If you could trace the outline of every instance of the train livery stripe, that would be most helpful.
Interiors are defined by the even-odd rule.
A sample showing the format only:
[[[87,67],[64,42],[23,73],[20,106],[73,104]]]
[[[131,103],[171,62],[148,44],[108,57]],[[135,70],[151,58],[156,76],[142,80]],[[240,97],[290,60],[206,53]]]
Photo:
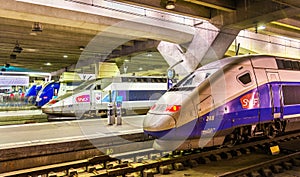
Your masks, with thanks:
[[[286,115],[282,117],[285,119],[297,118],[300,117],[300,114],[294,114],[290,115]]]

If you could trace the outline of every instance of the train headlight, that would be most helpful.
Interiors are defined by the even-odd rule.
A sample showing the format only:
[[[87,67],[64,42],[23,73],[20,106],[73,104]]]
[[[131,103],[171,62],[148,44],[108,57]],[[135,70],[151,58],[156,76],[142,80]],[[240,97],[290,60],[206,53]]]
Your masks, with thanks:
[[[154,104],[150,109],[150,110],[154,110],[156,108],[156,104]]]
[[[51,104],[49,105],[54,104],[58,102],[58,100],[51,99],[53,100],[50,100],[48,104]]]
[[[181,105],[171,105],[170,107],[170,105],[166,107],[166,111],[169,112],[177,112],[181,109]]]

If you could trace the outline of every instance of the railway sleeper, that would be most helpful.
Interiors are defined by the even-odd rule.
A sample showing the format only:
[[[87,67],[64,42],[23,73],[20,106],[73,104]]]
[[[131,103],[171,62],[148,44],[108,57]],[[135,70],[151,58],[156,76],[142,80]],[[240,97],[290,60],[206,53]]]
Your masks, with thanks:
[[[270,167],[272,168],[271,169],[273,173],[280,173],[284,172],[284,170],[282,166],[278,165],[274,165]]]
[[[198,162],[195,160],[189,160],[188,163],[191,168],[197,167],[198,166]]]
[[[69,172],[68,176],[70,177],[74,177],[78,176],[78,171],[75,169],[70,169]]]
[[[92,165],[94,166],[90,166],[86,167],[86,171],[89,173],[92,173],[96,171],[96,169],[97,171],[96,166]]]
[[[154,172],[153,174],[152,170],[144,170],[143,173],[143,177],[154,177]]]
[[[262,176],[267,177],[272,177],[273,175],[273,173],[271,169],[268,168],[264,168],[260,170],[260,174],[261,172]]]
[[[295,158],[291,160],[293,161],[292,162],[294,166],[300,166],[300,160]]]
[[[203,164],[207,164],[211,163],[211,161],[209,157],[201,157],[198,159],[198,163]]]
[[[293,164],[290,162],[283,162],[282,165],[285,170],[291,170],[293,168]]]
[[[170,172],[170,170],[168,166],[160,166],[159,169],[160,174],[169,174]]]
[[[180,171],[184,170],[184,165],[181,163],[174,163],[173,165],[175,170]]]
[[[229,152],[224,152],[220,154],[222,159],[229,159],[233,158],[232,154]]]
[[[221,155],[217,154],[213,154],[210,156],[210,160],[214,161],[218,161],[222,160]]]

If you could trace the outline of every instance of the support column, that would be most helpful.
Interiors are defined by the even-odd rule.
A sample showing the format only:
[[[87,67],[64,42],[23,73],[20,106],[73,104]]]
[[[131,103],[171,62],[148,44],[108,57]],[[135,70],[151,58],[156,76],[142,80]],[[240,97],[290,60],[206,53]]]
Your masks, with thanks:
[[[201,66],[208,63],[222,58],[240,31],[236,29],[223,28],[219,29],[209,23],[201,24],[201,28],[197,28],[194,35],[193,40],[188,44],[186,48],[178,44],[171,43],[163,41],[159,44],[157,48],[167,62],[170,66],[174,65],[177,61],[183,60],[183,62],[174,67],[176,73],[182,76],[186,75]]]

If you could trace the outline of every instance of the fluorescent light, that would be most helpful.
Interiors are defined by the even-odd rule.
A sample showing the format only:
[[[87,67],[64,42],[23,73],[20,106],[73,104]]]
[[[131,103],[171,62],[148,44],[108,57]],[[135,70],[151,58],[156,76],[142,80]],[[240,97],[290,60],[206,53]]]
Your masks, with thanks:
[[[259,27],[258,25],[258,30],[264,30],[266,27],[267,26],[261,25]]]
[[[165,8],[170,10],[175,9],[175,2],[172,0],[168,0],[166,5]]]

